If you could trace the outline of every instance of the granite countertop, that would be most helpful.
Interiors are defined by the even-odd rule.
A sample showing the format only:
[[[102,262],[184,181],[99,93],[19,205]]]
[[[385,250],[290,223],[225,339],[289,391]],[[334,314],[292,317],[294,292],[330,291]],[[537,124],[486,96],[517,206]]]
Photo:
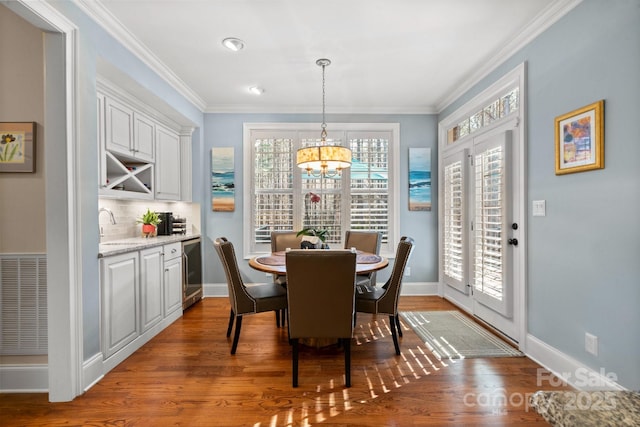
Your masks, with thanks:
[[[177,234],[169,236],[143,237],[138,237],[109,241],[100,243],[98,257],[99,258],[130,252],[161,245],[189,240],[195,238],[201,237],[201,235],[196,233],[190,233],[186,234]]]
[[[609,426],[613,427],[632,426],[640,426],[640,392],[628,391],[539,391],[533,394],[530,400],[531,405],[551,426],[564,427]]]

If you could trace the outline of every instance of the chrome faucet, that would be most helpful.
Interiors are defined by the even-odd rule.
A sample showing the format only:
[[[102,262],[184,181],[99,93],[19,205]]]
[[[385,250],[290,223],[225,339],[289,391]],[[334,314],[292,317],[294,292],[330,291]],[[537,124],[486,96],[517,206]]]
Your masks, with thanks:
[[[112,225],[115,225],[117,223],[114,216],[113,212],[107,208],[103,207],[99,209],[99,217],[101,212],[106,212],[108,213],[110,217],[110,221]],[[105,236],[104,235],[103,227],[100,227],[99,229],[101,238]]]

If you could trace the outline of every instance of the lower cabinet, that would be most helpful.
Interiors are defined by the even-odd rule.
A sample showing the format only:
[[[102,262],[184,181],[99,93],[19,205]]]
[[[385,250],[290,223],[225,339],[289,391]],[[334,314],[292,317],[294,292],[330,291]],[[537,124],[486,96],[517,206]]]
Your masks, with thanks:
[[[164,246],[164,315],[167,316],[178,309],[182,307],[182,249],[181,242],[178,242]]]
[[[138,322],[139,280],[139,268],[138,251],[109,257],[102,260],[101,272],[102,300],[103,311],[102,316],[102,327],[103,357],[108,358],[134,340],[139,334]]]
[[[105,372],[113,368],[163,329],[182,315],[182,264],[181,241],[164,245],[102,258],[100,262],[101,273],[102,321],[101,327],[103,362]]]
[[[163,261],[163,247],[154,247],[139,251],[141,268],[140,267],[141,309],[141,329],[143,333],[163,319],[164,314],[163,309],[163,272],[164,268]]]

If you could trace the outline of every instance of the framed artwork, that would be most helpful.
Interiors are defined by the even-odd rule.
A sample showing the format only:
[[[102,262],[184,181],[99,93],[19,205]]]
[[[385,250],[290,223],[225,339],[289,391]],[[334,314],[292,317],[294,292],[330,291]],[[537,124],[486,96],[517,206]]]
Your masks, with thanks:
[[[555,118],[556,166],[554,172],[558,175],[604,168],[604,121],[603,117],[604,99],[583,107]]]
[[[0,172],[35,172],[35,156],[36,126],[36,122],[2,122],[0,125]]]
[[[409,211],[431,211],[431,148],[409,148]]]
[[[218,148],[212,148],[211,157],[211,179],[212,211],[231,212],[235,210],[235,186],[234,163],[234,151],[233,147],[220,147]]]

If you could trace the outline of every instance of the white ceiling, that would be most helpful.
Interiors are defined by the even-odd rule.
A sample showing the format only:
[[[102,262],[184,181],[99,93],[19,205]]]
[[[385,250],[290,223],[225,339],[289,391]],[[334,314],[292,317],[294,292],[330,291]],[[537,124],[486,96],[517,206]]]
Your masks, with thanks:
[[[75,0],[79,5],[110,32],[168,80],[172,85],[205,112],[320,112],[322,99],[322,70],[315,63],[318,58],[328,58],[333,62],[326,70],[326,113],[436,113],[523,45],[576,5],[579,0]],[[238,37],[247,44],[241,52],[231,52],[220,43],[226,37]],[[266,92],[260,96],[250,94],[247,88],[254,85],[262,86]]]

